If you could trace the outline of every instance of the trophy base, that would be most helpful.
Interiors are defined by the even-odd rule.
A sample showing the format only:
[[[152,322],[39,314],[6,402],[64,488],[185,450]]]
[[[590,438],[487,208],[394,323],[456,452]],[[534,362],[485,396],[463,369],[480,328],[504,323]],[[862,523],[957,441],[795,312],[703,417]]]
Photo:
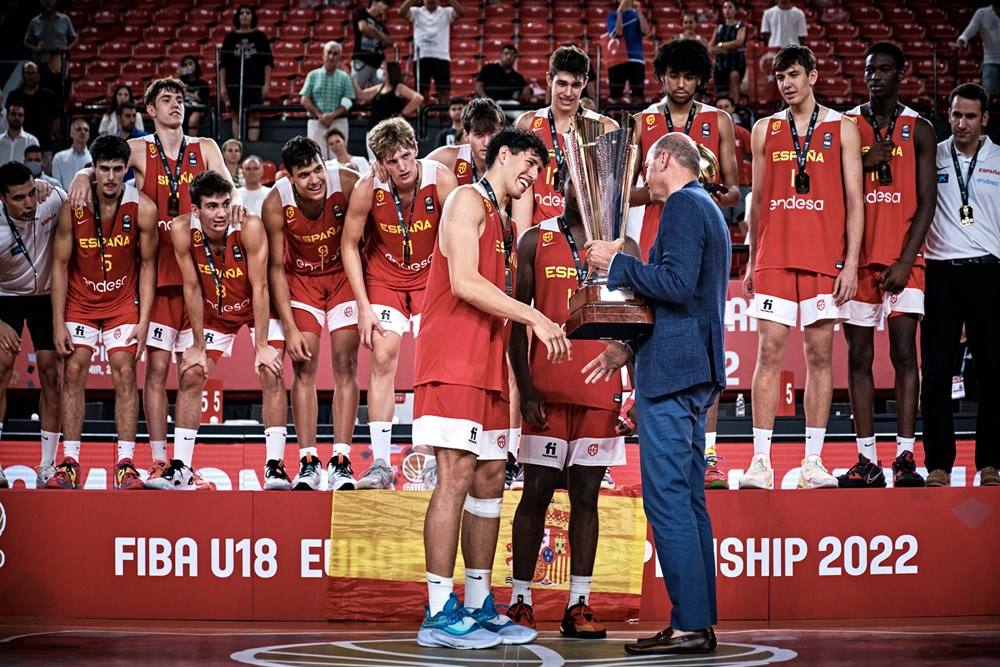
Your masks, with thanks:
[[[629,290],[609,290],[606,285],[596,284],[588,284],[579,288],[570,299],[569,307],[570,314],[565,326],[568,338],[580,340],[627,340],[635,338],[652,330],[654,319],[652,310],[642,299],[637,297]]]

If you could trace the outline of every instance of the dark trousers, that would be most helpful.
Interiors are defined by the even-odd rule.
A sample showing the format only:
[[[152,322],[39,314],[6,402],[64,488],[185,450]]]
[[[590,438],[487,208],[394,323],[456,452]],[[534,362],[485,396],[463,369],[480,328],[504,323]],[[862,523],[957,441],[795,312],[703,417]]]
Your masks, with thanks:
[[[654,399],[637,397],[643,499],[646,516],[652,527],[656,550],[672,606],[670,627],[679,630],[695,630],[707,628],[717,622],[715,564],[711,523],[706,507],[704,486],[705,422],[707,412],[718,391],[716,384],[704,383],[676,393]]]
[[[608,71],[609,81],[609,97],[615,99],[623,96],[625,86],[627,81],[631,90],[631,96],[642,99],[644,94],[645,68],[643,63],[630,61],[610,67]]]
[[[996,381],[1000,370],[1000,263],[955,265],[949,262],[928,260],[926,269],[925,314],[921,329],[922,384],[921,402],[924,430],[924,445],[927,469],[951,471],[956,454],[951,392],[953,374],[958,356],[963,323],[975,363],[979,396],[976,429],[976,470],[987,466],[1000,467],[1000,384]]]
[[[440,104],[447,104],[451,87],[450,76],[450,61],[436,58],[422,58],[415,62],[415,77],[417,70],[417,63],[419,63],[419,91],[422,96],[427,97],[432,78],[435,85],[435,93]]]

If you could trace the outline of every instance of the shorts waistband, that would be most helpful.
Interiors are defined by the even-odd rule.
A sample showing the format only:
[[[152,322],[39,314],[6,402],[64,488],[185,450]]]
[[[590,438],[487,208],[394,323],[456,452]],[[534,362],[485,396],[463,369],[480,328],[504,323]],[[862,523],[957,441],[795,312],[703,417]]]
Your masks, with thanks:
[[[993,255],[988,254],[983,256],[946,260],[926,260],[927,264],[942,266],[956,266],[975,265],[980,264],[984,265],[995,264],[1000,264],[1000,258]]]

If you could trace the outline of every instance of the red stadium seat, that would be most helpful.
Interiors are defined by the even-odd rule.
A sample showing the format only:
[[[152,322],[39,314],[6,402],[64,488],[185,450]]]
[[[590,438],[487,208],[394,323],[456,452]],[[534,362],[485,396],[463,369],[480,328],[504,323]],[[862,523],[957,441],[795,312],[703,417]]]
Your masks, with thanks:
[[[89,18],[88,22],[94,25],[111,25],[119,23],[120,21],[119,13],[112,10],[102,10],[94,13]]]
[[[156,69],[151,62],[143,60],[131,60],[122,63],[120,72],[123,77],[142,79],[150,78],[155,75]]]
[[[319,23],[313,27],[313,35],[315,39],[320,41],[341,40],[346,37],[345,26],[341,23]]]
[[[891,25],[879,22],[877,23],[864,23],[860,24],[860,34],[865,40],[878,41],[887,40],[892,37],[893,31]]]
[[[495,59],[499,58],[502,49],[504,45],[512,42],[512,40],[494,37],[490,37],[483,40],[482,53],[487,59]]]
[[[272,52],[275,57],[281,56],[289,58],[302,57],[305,53],[305,44],[301,42],[283,41],[277,41],[272,46]]]
[[[818,23],[814,23],[807,26],[807,37],[810,38],[817,39],[826,36],[825,28],[822,24]]]
[[[917,39],[907,40],[905,47],[905,52],[908,57],[932,57],[936,48],[934,43],[926,40]]]
[[[312,24],[316,22],[317,16],[316,10],[311,8],[296,7],[286,11],[283,16],[283,20],[286,22],[302,24]]]
[[[818,79],[816,86],[817,93],[825,98],[836,97],[843,98],[851,96],[851,81],[845,77],[828,76],[824,75]]]
[[[936,75],[945,75],[948,69],[948,65],[946,61],[942,59],[938,59],[935,66],[935,60],[931,58],[923,58],[919,59],[914,59],[910,61],[911,73],[920,77],[932,77]]]
[[[306,41],[310,38],[311,32],[309,25],[303,24],[289,23],[279,27],[277,31],[277,38],[282,40],[295,41],[297,40]]]
[[[188,24],[186,25],[182,25],[177,31],[177,38],[179,39],[193,41],[203,41],[207,39],[209,32],[207,26],[203,25]]]
[[[111,59],[126,58],[132,53],[133,47],[133,43],[122,41],[111,41],[102,45],[99,50],[99,56],[103,59]]]
[[[907,7],[897,6],[888,7],[884,7],[883,15],[885,20],[890,23],[907,23],[915,21],[916,18],[913,11]]]
[[[97,60],[87,64],[86,69],[86,74],[87,78],[97,80],[107,79],[118,76],[120,72],[120,67],[117,61]]]
[[[175,7],[167,7],[157,11],[154,21],[158,24],[164,25],[175,26],[183,22],[188,12],[186,9]]]
[[[259,7],[257,11],[259,26],[270,26],[281,20],[283,15],[283,11],[274,7]]]
[[[682,11],[679,4],[656,3],[652,10],[652,16],[655,20],[680,21],[682,17]]]
[[[81,40],[73,50],[73,57],[70,61],[78,61],[85,62],[93,59],[97,57],[98,46],[96,41],[85,41]]]
[[[808,38],[804,40],[805,45],[811,49],[817,57],[824,56],[832,56],[834,48],[830,41],[826,39],[810,39]]]
[[[85,75],[86,61],[72,59],[67,62],[67,71],[68,75],[71,80],[81,80]]]
[[[523,56],[528,57],[537,57],[544,58],[549,56],[554,51],[551,39],[545,38],[535,38],[523,37],[519,42],[518,47]]]
[[[852,78],[852,79],[863,80],[866,61],[865,57],[855,57],[853,58],[843,58],[840,62],[842,72]]]
[[[859,33],[858,27],[852,23],[835,23],[826,26],[826,35],[828,39],[837,41],[853,39],[857,37]]]
[[[146,27],[143,36],[143,41],[160,41],[158,42],[172,41],[176,36],[176,27],[172,24],[167,24],[157,23]],[[162,44],[158,47],[163,50]]]
[[[855,22],[862,21],[868,22],[872,21],[876,22],[882,20],[882,13],[878,8],[871,4],[863,4],[850,7],[850,16]]]
[[[551,26],[549,23],[541,21],[522,21],[519,28],[519,34],[522,36],[538,37],[551,35]]]
[[[450,51],[453,57],[471,58],[479,55],[479,45],[477,41],[462,39],[455,39],[453,35],[450,45]]]
[[[978,60],[963,57],[955,60],[956,72],[960,78],[969,78],[974,77],[981,71],[981,64]]]
[[[479,61],[471,58],[452,58],[451,65],[451,74],[454,76],[475,77],[481,69],[481,65]]]
[[[824,24],[848,22],[851,18],[850,13],[844,8],[837,6],[824,8],[820,16],[820,22]]]
[[[517,15],[523,20],[549,21],[550,13],[548,3],[540,4],[530,4],[522,3]]]
[[[834,76],[838,76],[842,74],[840,61],[835,58],[819,57],[817,59],[817,69],[821,77]]]
[[[123,24],[138,25],[145,25],[151,22],[153,14],[151,10],[147,9],[129,9],[124,12],[121,19]]]
[[[329,6],[321,9],[319,15],[319,23],[338,22],[343,22],[349,20],[351,17],[346,8],[335,6]]]
[[[452,38],[456,38],[474,39],[480,37],[482,32],[481,26],[476,22],[465,19],[452,24],[451,29],[451,34]]]
[[[556,6],[553,11],[553,16],[556,26],[563,24],[578,24],[583,21],[584,13],[579,6],[564,6],[560,7]]]
[[[905,99],[912,99],[921,95],[924,93],[924,85],[922,80],[916,77],[910,76],[905,78],[900,82],[899,89],[899,96]]]
[[[269,160],[263,160],[262,167],[263,167],[262,182],[267,185],[273,184],[277,170],[277,165],[273,162]]]
[[[272,79],[287,79],[297,77],[300,72],[300,66],[298,61],[290,59],[275,59],[275,63],[271,73]]]
[[[949,41],[957,39],[959,32],[954,26],[946,22],[929,23],[926,27],[926,34],[928,38],[937,41]]]
[[[511,25],[516,16],[514,8],[508,4],[491,4],[486,5],[485,14],[486,24],[490,26]]]
[[[192,24],[205,25],[214,25],[220,23],[220,14],[217,10],[205,8],[196,8],[191,9],[186,17],[185,21]]]
[[[835,45],[837,55],[843,57],[863,57],[866,51],[868,46],[867,42],[859,40],[843,40],[837,42]]]
[[[73,98],[80,102],[97,102],[106,100],[108,93],[106,82],[86,79],[73,82],[72,87],[72,94]]]
[[[894,38],[904,43],[914,40],[922,39],[925,35],[925,31],[922,25],[915,23],[902,23],[893,25],[893,34]]]

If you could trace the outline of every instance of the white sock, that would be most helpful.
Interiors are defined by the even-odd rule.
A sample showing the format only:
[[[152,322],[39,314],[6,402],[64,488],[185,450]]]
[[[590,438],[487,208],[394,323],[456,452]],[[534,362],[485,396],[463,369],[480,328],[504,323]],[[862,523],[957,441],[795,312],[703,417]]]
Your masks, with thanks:
[[[806,458],[813,456],[819,458],[821,455],[826,429],[824,428],[806,427],[805,432],[805,450]]]
[[[196,437],[197,433],[197,429],[192,429],[175,427],[174,434],[174,442],[173,459],[182,461],[184,465],[191,467]]]
[[[128,441],[118,440],[117,445],[117,461],[120,462],[125,458],[134,459],[135,441]]]
[[[167,444],[166,440],[155,440],[157,441],[150,440],[151,453],[153,461],[167,461]]]
[[[266,451],[266,461],[273,460],[279,461],[283,459],[287,433],[286,427],[278,426],[270,427],[264,429]]]
[[[55,456],[58,446],[60,435],[58,432],[53,432],[41,430],[41,465],[54,465]],[[0,434],[2,434],[2,428],[0,428]]]
[[[773,430],[753,427],[754,454],[764,454],[769,458]]]
[[[299,453],[300,459],[310,455],[315,458],[318,458],[318,452],[316,446],[300,448]]]
[[[905,452],[913,453],[915,441],[915,437],[904,438],[904,437],[897,436],[897,457],[902,455]]]
[[[346,443],[340,442],[342,443],[335,443],[333,446],[333,450],[332,455],[335,457],[339,455],[349,458],[351,453],[350,445]],[[385,462],[389,463],[388,460]]]
[[[519,595],[524,604],[532,606],[531,581],[525,580],[512,579],[512,586],[511,605],[516,604],[518,601]]]
[[[81,441],[68,441],[64,440],[63,443],[64,457],[69,457],[79,462],[80,458]]]
[[[592,577],[588,576],[586,577],[582,576],[570,575],[570,585],[569,600],[567,608],[579,603],[582,597],[585,604],[589,604],[589,595],[592,581]]]
[[[444,577],[426,572],[428,591],[428,603],[430,615],[433,616],[442,611],[445,605],[453,592],[454,586],[454,582],[452,577]]]
[[[716,450],[717,432],[705,432],[705,456],[716,456]]]
[[[874,463],[877,462],[877,457],[876,440],[874,436],[870,437],[860,437],[856,439],[859,454],[863,455],[869,461]]]
[[[373,461],[381,459],[388,465],[390,461],[390,455],[392,428],[392,421],[369,421],[369,428]]]
[[[485,569],[472,569],[466,568],[465,573],[465,592],[464,605],[469,609],[480,609],[491,591],[491,570]]]

